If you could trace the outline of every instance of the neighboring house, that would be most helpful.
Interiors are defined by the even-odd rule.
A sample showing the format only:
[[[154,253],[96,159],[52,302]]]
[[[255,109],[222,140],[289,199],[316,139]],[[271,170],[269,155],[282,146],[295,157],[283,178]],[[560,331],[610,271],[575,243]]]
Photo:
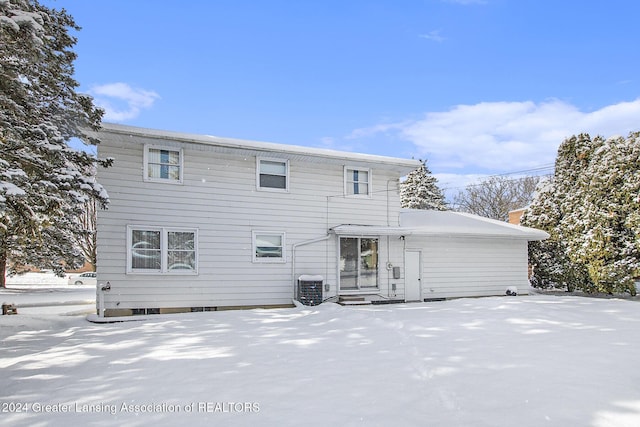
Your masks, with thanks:
[[[420,161],[328,150],[161,131],[104,123],[100,136],[99,156],[115,158],[113,167],[99,170],[98,178],[112,200],[108,209],[98,211],[98,289],[109,283],[108,290],[98,293],[106,316],[228,309],[233,308],[290,306],[298,291],[299,278],[315,280],[324,299],[341,297],[381,301],[411,301],[454,296],[504,294],[506,286],[524,286],[526,282],[526,241],[544,238],[544,233],[518,226],[520,233],[482,229],[485,234],[463,230],[434,229],[430,212],[400,212],[399,178],[420,166]],[[456,219],[461,214],[443,213]],[[471,222],[486,224],[474,217]],[[503,269],[514,272],[504,276]]]
[[[516,225],[520,225],[521,219],[523,215],[527,208],[526,207],[524,208],[516,209],[508,212],[508,223]]]
[[[509,215],[508,221],[510,224],[519,225],[521,224],[521,219],[528,207],[516,209],[508,212],[508,217]],[[528,263],[528,277],[530,280],[533,276],[534,270],[534,266]]]

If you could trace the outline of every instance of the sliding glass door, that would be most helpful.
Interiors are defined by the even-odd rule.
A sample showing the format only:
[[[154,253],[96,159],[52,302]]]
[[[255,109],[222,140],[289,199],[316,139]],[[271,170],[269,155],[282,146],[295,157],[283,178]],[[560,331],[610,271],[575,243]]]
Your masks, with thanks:
[[[340,237],[340,252],[339,256],[340,270],[340,290],[364,290],[378,287],[378,248],[379,244],[377,238],[349,237]]]

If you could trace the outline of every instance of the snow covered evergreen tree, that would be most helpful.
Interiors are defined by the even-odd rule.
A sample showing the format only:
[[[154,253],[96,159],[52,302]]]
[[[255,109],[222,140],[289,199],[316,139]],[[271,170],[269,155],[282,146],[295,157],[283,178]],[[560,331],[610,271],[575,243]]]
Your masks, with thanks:
[[[406,180],[401,183],[400,195],[401,199],[401,206],[405,208],[443,211],[448,209],[446,203],[442,190],[438,186],[438,182],[426,165],[426,161],[422,161],[422,166],[408,174]]]
[[[531,204],[520,221],[523,225],[541,229],[547,231],[551,237],[545,241],[529,243],[529,254],[530,262],[534,267],[535,278],[544,286],[566,286],[569,291],[573,291],[576,287],[580,289],[590,289],[592,285],[586,270],[584,266],[571,260],[569,256],[567,229],[560,224],[569,212],[580,204],[577,193],[580,174],[588,165],[590,155],[593,150],[593,142],[587,133],[565,139],[560,145],[555,164],[555,172],[553,178],[547,182],[543,182]]]
[[[73,233],[80,229],[78,222],[84,203],[93,198],[103,207],[108,203],[107,193],[95,180],[91,173],[97,163],[107,167],[111,160],[97,160],[87,152],[70,149],[67,143],[71,138],[79,138],[90,143],[98,143],[86,131],[99,129],[103,112],[93,105],[91,97],[76,93],[77,83],[73,78],[75,54],[72,49],[77,40],[69,34],[69,30],[79,30],[72,17],[63,10],[50,9],[33,0],[0,0],[0,286],[4,286],[7,261],[11,261],[10,274],[27,265],[52,269],[59,274],[63,274],[63,266],[74,268],[83,260],[73,242]]]
[[[545,187],[541,188],[535,200],[523,217],[523,224],[543,229],[551,234],[551,238],[543,242],[535,242],[530,245],[530,259],[536,266],[536,276],[543,282],[565,285],[571,290],[575,287],[590,292],[615,292],[628,291],[635,295],[634,278],[640,273],[640,135],[636,133],[626,139],[619,137],[606,140],[600,137],[591,138],[587,133],[566,139],[559,148],[554,179]]]
[[[625,291],[635,293],[634,278],[640,270],[640,229],[636,220],[639,209],[638,196],[640,192],[640,151],[638,134],[631,134],[629,138],[615,137],[605,140],[599,139],[590,158],[588,167],[582,172],[578,185],[579,209],[572,209],[563,220],[571,259],[585,266],[596,291],[609,293]]]
[[[540,287],[566,286],[569,291],[575,290],[577,283],[581,289],[587,287],[589,282],[588,275],[585,269],[580,265],[574,264],[568,256],[569,250],[559,225],[562,214],[560,206],[559,193],[556,189],[557,180],[555,177],[548,180],[543,180],[538,187],[534,200],[524,213],[521,219],[521,224],[527,226],[545,230],[550,234],[550,238],[543,241],[529,242],[529,261],[534,267],[534,279],[533,283]]]

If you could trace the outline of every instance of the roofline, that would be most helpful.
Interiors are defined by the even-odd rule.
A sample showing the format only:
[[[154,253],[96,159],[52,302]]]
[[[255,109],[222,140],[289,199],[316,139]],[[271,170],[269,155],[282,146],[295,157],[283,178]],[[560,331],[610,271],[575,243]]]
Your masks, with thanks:
[[[402,236],[454,237],[460,237],[482,239],[490,238],[493,239],[516,240],[537,241],[544,240],[549,237],[548,233],[540,230],[530,229],[524,229],[517,233],[475,232],[461,232],[454,229],[432,230],[420,227],[396,227],[374,226],[360,225],[343,224],[330,228],[330,232],[337,235],[348,236],[375,236],[379,235]]]
[[[465,213],[448,211],[447,214],[465,217],[481,222],[485,222],[501,228],[502,233],[494,230],[462,231],[456,227],[442,227],[434,228],[427,225],[419,226],[376,226],[352,224],[342,224],[332,227],[329,231],[339,235],[366,236],[366,235],[431,236],[431,237],[442,236],[476,238],[485,238],[536,241],[546,240],[550,237],[548,233],[542,230],[511,224],[504,222]],[[404,209],[404,211],[412,211],[410,210]]]
[[[348,161],[390,165],[397,166],[411,170],[418,168],[421,164],[419,160],[392,157],[351,152],[277,143],[246,140],[222,137],[145,128],[111,123],[102,123],[102,128],[97,133],[98,139],[100,133],[109,133],[127,135],[134,135],[142,137],[216,146],[234,149],[238,149],[275,152],[285,154],[321,157]]]

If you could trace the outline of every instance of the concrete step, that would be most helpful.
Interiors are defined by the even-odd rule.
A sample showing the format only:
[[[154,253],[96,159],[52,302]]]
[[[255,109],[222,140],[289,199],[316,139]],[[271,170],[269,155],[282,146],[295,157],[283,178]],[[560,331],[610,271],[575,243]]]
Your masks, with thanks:
[[[338,304],[345,306],[365,305],[370,305],[373,303],[370,301],[362,300],[364,301],[339,301]]]
[[[348,295],[344,295],[339,297],[338,304],[345,306],[350,305],[348,306],[359,305],[370,305],[372,301],[363,296],[356,295],[352,296]]]

